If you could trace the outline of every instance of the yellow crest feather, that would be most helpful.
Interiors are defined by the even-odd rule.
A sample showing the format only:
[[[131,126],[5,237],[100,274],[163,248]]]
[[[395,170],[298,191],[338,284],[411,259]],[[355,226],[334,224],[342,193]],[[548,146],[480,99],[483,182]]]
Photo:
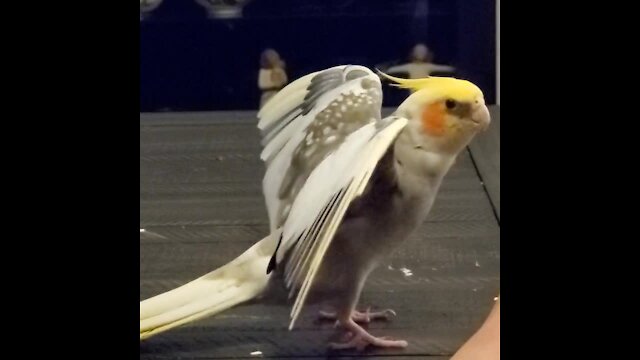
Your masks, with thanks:
[[[411,90],[415,92],[422,90],[430,90],[430,92],[441,94],[444,96],[448,96],[463,100],[472,99],[478,96],[482,96],[481,90],[474,84],[468,81],[449,77],[431,77],[416,79],[405,79],[396,77],[386,74],[379,70],[377,70],[380,75],[393,82],[392,86]]]

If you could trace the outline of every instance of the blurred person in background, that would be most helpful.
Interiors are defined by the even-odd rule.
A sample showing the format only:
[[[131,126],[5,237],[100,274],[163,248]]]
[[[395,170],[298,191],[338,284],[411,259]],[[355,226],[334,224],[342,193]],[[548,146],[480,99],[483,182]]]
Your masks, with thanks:
[[[410,62],[408,63],[390,67],[385,72],[389,74],[407,74],[409,78],[414,79],[427,77],[433,73],[437,72],[452,73],[456,68],[449,66],[436,64],[432,63],[433,59],[433,55],[427,47],[426,45],[422,44],[415,45],[410,54]]]
[[[258,86],[262,93],[260,101],[260,108],[262,108],[266,102],[287,84],[288,80],[285,68],[285,63],[274,49],[267,49],[262,52],[260,59],[260,69],[258,79]]]

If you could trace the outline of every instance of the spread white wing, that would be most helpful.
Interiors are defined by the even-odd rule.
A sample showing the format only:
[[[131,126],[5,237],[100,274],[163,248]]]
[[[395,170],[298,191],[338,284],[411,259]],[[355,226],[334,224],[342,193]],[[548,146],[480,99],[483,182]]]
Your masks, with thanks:
[[[258,114],[260,120],[258,127],[262,130],[264,147],[261,157],[267,164],[263,187],[272,234],[280,234],[280,241],[268,269],[279,266],[287,254],[284,273],[287,286],[293,290],[300,287],[292,310],[290,328],[294,325],[329,246],[351,202],[362,194],[377,164],[407,122],[405,118],[393,117],[381,119],[382,92],[379,77],[364,66],[345,65],[310,74],[295,81],[283,89],[266,104]]]

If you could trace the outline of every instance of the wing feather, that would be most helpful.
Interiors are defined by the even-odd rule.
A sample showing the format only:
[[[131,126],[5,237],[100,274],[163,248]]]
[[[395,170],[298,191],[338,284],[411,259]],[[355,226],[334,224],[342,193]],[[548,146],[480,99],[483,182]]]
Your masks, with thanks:
[[[284,261],[284,278],[292,296],[298,291],[292,308],[290,328],[294,326],[321,266],[324,257],[350,205],[365,189],[377,164],[406,124],[406,119],[395,117],[381,118],[382,91],[379,77],[364,66],[343,65],[308,75],[293,82],[272,98],[258,114],[260,119],[258,127],[262,130],[264,149],[260,157],[268,163],[263,185],[272,232],[281,231],[280,241],[267,271]]]
[[[332,205],[332,209],[314,236],[305,241],[313,244],[309,245],[299,241],[295,246],[310,246],[311,249],[304,263],[296,265],[305,270],[303,280],[291,313],[291,319],[290,328],[293,328],[319,269],[325,254],[351,202],[362,194],[378,162],[393,142],[398,134],[406,124],[407,119],[397,118],[383,130],[377,133],[364,147],[359,149],[356,160],[352,164],[361,164],[361,166],[356,166],[356,170],[339,182],[344,185],[342,189],[343,195]],[[305,198],[312,192],[317,192],[318,188],[310,185],[308,189],[303,189],[299,195],[299,200],[302,204]],[[321,170],[314,174],[318,179],[327,176]],[[285,224],[284,233],[288,230]]]

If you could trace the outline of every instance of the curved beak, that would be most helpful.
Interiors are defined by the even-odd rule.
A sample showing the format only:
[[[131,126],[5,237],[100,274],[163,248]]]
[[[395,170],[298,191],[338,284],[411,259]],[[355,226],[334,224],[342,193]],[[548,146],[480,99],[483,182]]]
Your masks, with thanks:
[[[480,126],[481,130],[486,130],[490,123],[490,114],[486,105],[480,104],[474,108],[471,116],[471,120],[476,123]]]

